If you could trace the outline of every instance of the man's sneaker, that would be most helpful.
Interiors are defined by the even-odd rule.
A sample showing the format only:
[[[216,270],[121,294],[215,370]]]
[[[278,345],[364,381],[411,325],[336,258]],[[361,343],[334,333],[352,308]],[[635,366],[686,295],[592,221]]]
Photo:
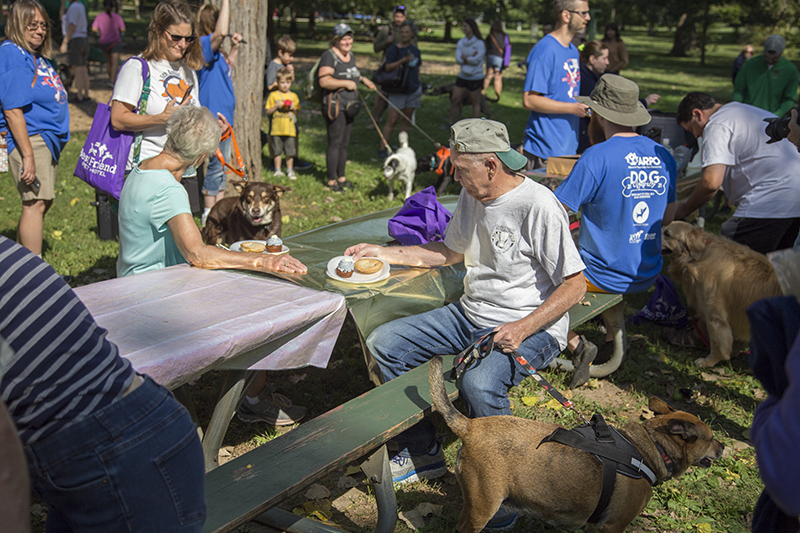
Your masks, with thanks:
[[[441,443],[438,439],[432,448],[426,453],[419,455],[411,455],[406,452],[401,452],[390,458],[390,465],[394,483],[405,484],[423,479],[434,479],[442,476],[447,472],[445,458],[441,447]]]
[[[279,426],[293,425],[303,418],[306,412],[306,407],[293,404],[291,400],[284,395],[267,390],[259,395],[259,402],[254,405],[249,404],[246,398],[242,401],[237,411],[237,415],[239,419],[245,422],[265,422],[272,425]]]
[[[280,170],[276,170],[273,174],[274,177],[283,177],[287,175],[283,172],[283,171],[279,169]]]
[[[295,180],[296,179],[296,175],[294,170],[292,169],[288,169],[286,175],[287,173],[287,177],[291,180]]]
[[[492,519],[491,518],[484,528],[484,531],[507,531],[512,529],[518,520],[519,516],[518,513],[508,510],[502,505]]]

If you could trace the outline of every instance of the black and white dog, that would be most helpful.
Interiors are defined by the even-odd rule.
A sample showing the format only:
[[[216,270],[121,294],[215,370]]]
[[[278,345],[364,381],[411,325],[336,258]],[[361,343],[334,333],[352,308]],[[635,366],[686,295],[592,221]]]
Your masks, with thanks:
[[[388,197],[391,201],[394,197],[393,180],[398,180],[405,184],[404,199],[408,198],[411,194],[413,182],[417,167],[417,161],[415,152],[408,144],[408,136],[407,132],[400,132],[398,136],[400,144],[400,148],[386,158],[383,164],[383,176],[388,180],[389,193]]]

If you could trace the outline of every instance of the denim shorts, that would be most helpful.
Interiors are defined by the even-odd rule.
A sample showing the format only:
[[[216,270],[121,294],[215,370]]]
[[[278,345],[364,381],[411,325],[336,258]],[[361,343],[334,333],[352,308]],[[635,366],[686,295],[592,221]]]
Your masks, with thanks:
[[[68,426],[43,441],[30,445],[25,448],[33,489],[48,506],[47,533],[80,531],[102,533],[123,531],[140,532],[200,532],[205,519],[203,452],[195,426],[185,408],[177,402],[170,392],[143,375],[144,382],[132,392],[90,416]]]
[[[498,71],[503,71],[504,69],[503,63],[504,59],[502,56],[488,55],[486,57],[486,63],[488,68],[492,68]]]
[[[210,154],[209,158],[208,167],[204,178],[202,187],[204,196],[214,196],[220,192],[225,192],[226,180],[225,168],[215,154]],[[232,139],[230,138],[220,141],[219,148],[223,156],[228,163],[237,166],[231,160],[231,151]]]
[[[389,101],[396,107],[401,110],[407,108],[419,108],[421,104],[422,87],[421,86],[412,93],[408,94],[398,93],[388,95]]]

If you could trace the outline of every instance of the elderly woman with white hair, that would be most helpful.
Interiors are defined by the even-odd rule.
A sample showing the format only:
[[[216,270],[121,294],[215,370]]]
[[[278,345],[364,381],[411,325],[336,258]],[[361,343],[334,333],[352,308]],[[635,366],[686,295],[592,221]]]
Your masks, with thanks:
[[[200,232],[192,216],[188,194],[179,181],[188,167],[201,165],[207,156],[215,151],[220,141],[220,125],[207,108],[183,106],[176,110],[167,122],[167,139],[163,150],[157,155],[134,166],[126,180],[120,198],[119,215],[120,237],[120,253],[117,263],[117,275],[120,277],[158,269],[186,262],[201,268],[231,268],[270,272],[305,273],[307,269],[300,261],[288,255],[253,254],[233,252],[204,244]]]

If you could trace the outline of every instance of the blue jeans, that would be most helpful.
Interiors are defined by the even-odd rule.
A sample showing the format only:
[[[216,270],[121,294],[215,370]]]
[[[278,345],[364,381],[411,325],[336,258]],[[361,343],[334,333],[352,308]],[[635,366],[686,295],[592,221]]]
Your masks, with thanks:
[[[434,355],[450,355],[458,353],[495,328],[477,328],[468,321],[460,304],[456,302],[428,312],[395,320],[381,326],[372,332],[365,342],[379,366],[386,382],[430,360]],[[472,364],[462,377],[459,388],[470,417],[479,417],[511,414],[508,390],[530,375],[514,358],[496,349],[490,354]],[[560,352],[558,342],[546,331],[539,331],[524,340],[517,351],[537,369],[545,368]],[[418,455],[430,449],[435,441],[435,431],[432,424],[427,418],[394,439],[402,451]]]
[[[33,488],[48,507],[46,533],[61,532],[200,532],[205,519],[204,484],[204,463],[202,449],[194,424],[185,408],[177,402],[170,392],[143,375],[144,383],[127,395],[94,414],[67,427],[41,442],[25,447]]]
[[[220,192],[225,191],[226,183],[226,178],[225,169],[219,159],[213,153],[209,155],[208,166],[204,179],[202,187],[204,195],[209,196],[214,196]],[[230,138],[220,141],[219,148],[225,160],[231,163],[231,152],[232,138]]]

